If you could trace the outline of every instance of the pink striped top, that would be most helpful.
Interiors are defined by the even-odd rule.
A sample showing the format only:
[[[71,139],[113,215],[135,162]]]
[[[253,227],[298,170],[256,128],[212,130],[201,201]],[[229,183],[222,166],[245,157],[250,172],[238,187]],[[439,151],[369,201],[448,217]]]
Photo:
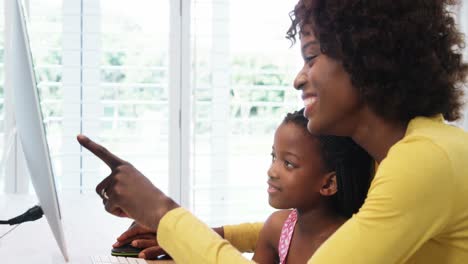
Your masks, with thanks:
[[[297,210],[293,209],[286,220],[282,228],[281,234],[278,246],[278,252],[280,260],[280,264],[284,264],[286,260],[289,251],[290,245],[291,240],[293,235],[297,219]]]

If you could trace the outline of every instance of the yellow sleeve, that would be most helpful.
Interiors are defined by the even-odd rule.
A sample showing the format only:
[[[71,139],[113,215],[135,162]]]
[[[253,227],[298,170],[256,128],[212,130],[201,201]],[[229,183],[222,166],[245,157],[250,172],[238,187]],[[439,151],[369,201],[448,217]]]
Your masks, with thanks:
[[[176,208],[167,213],[160,221],[157,232],[157,239],[160,246],[173,258],[176,263],[218,263],[229,264],[256,263],[243,257],[241,253],[234,248],[228,241],[223,239],[210,228],[195,217],[189,212],[182,208]]]
[[[236,225],[224,225],[224,238],[227,240],[236,248],[241,252],[254,252],[256,247],[260,232],[263,226],[263,223],[247,223]]]
[[[443,150],[428,140],[417,138],[413,138],[397,144],[391,148],[385,160],[381,163],[370,188],[368,196],[362,208],[320,247],[308,263],[313,264],[325,263],[329,264],[354,263],[404,263],[427,241],[441,231],[449,220],[453,199],[451,190],[453,185],[453,174],[448,158]]]

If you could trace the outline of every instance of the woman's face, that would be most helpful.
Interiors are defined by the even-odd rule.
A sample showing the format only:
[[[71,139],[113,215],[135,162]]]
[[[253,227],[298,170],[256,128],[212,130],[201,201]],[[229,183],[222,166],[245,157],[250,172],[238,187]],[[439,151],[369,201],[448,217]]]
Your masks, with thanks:
[[[363,105],[360,99],[356,88],[352,86],[349,74],[345,70],[341,62],[321,53],[320,45],[313,32],[312,27],[308,26],[303,26],[300,39],[302,55],[304,62],[303,67],[297,76],[294,82],[294,87],[299,90],[302,90],[302,96],[305,106],[304,116],[309,120],[308,129],[312,134],[326,134],[342,136],[350,136],[358,120],[359,113],[363,109]]]

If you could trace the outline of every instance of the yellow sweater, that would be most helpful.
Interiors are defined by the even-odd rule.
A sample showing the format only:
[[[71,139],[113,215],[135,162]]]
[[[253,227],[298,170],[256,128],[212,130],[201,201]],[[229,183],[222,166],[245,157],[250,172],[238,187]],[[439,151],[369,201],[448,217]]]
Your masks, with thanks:
[[[387,156],[380,164],[370,188],[368,196],[362,208],[333,235],[325,242],[308,262],[313,264],[322,263],[422,263],[426,264],[453,263],[468,263],[468,133],[458,128],[445,124],[440,116],[432,118],[417,117],[409,123],[405,137],[390,149]],[[161,221],[158,230],[158,242],[178,263],[251,263],[252,261],[243,258],[239,251],[184,209],[178,208],[166,214]],[[238,230],[229,230],[227,234],[238,232],[246,238],[246,244],[235,242],[237,248],[244,250],[253,247],[260,228],[244,225]]]

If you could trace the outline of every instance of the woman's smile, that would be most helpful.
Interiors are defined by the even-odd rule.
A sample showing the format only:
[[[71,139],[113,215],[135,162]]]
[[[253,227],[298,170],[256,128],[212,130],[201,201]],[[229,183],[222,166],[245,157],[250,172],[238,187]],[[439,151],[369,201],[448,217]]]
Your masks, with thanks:
[[[304,100],[304,117],[310,117],[310,115],[312,112],[317,102],[317,97],[315,96],[311,97],[309,97]]]
[[[310,117],[310,115],[315,107],[316,103],[317,103],[318,97],[315,93],[304,93],[302,96],[302,97],[304,104],[304,117]]]

